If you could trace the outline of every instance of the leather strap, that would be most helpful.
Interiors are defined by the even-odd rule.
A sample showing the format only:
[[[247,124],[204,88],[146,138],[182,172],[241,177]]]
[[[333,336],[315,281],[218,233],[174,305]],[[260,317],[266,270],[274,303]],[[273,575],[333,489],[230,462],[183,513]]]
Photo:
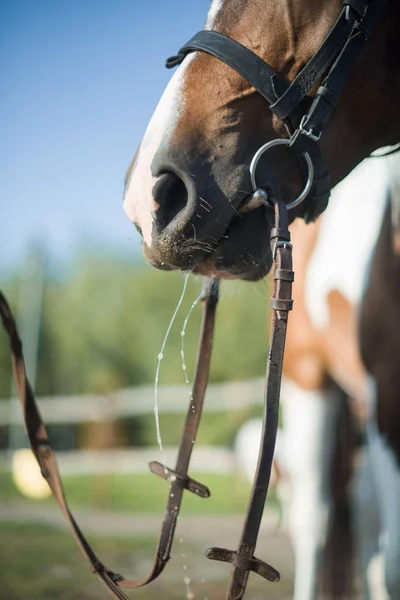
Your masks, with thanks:
[[[42,474],[48,483],[55,499],[69,524],[81,551],[89,563],[91,570],[105,586],[113,598],[120,600],[128,600],[123,590],[141,587],[149,583],[161,574],[169,559],[183,493],[186,489],[204,498],[209,496],[208,488],[188,476],[189,463],[201,416],[209,370],[216,309],[218,298],[218,280],[206,280],[203,295],[204,308],[200,342],[193,388],[175,469],[171,469],[157,462],[150,463],[150,470],[170,482],[170,489],[161,532],[152,567],[147,577],[141,580],[126,579],[121,575],[110,570],[100,560],[88,542],[72,515],[65,497],[54,453],[27,377],[21,342],[17,330],[15,320],[5,297],[0,290],[0,314],[4,328],[8,334],[11,348],[15,383],[22,407],[26,426],[32,449],[41,469]],[[291,290],[294,275],[292,268],[291,247],[286,204],[272,200],[275,206],[275,226],[271,232],[271,244],[275,263],[274,280],[274,292],[271,302],[272,309],[270,343],[267,368],[263,436],[255,479],[245,522],[237,551],[214,548],[207,551],[208,558],[232,563],[233,567],[227,596],[228,600],[237,600],[243,597],[250,570],[271,581],[279,581],[279,573],[271,566],[257,558],[254,554],[270,478],[278,423],[280,386],[288,313],[292,309]]]
[[[350,33],[355,17],[350,20],[345,6],[344,5],[338,18],[331,30],[317,51],[314,55],[292,82],[285,93],[280,96],[276,103],[269,107],[275,115],[282,120],[290,115],[315,84],[326,72],[331,65],[345,43]]]
[[[292,246],[289,240],[287,206],[281,201],[275,201],[275,228],[271,233],[271,246],[274,258],[274,284],[271,308],[270,342],[268,355],[262,440],[256,472],[247,513],[238,546],[236,551],[215,547],[209,549],[206,554],[209,559],[232,563],[232,570],[226,600],[240,600],[244,595],[249,575],[251,570],[272,582],[280,581],[279,571],[254,556],[260,526],[270,479],[279,418],[279,403],[284,351],[288,318],[288,313],[292,307],[291,291],[294,278],[292,267]]]
[[[177,55],[167,59],[166,64],[166,68],[172,68],[181,63],[188,54],[194,51],[201,51],[210,54],[214,56],[229,66],[238,73],[248,82],[272,105],[278,98],[275,86],[279,85],[281,89],[288,90],[288,84],[262,59],[256,54],[232,38],[218,32],[210,30],[202,30],[195,34],[179,51]]]
[[[201,51],[211,54],[224,62],[239,73],[269,102],[269,108],[279,119],[283,120],[291,137],[291,147],[298,151],[307,145],[313,161],[315,176],[314,184],[304,202],[301,215],[307,222],[314,221],[325,209],[328,203],[330,192],[330,178],[317,143],[345,84],[356,59],[370,35],[385,0],[344,0],[340,14],[329,33],[315,54],[291,83],[287,82],[256,54],[238,42],[223,34],[208,30],[200,31],[184,46],[180,49],[177,55],[167,60],[166,65],[169,69],[179,64],[190,52]],[[307,96],[310,90],[324,77],[313,99]],[[310,139],[302,142],[300,137]]]
[[[85,537],[71,513],[64,493],[54,451],[51,444],[31,387],[27,378],[21,340],[18,333],[15,320],[5,296],[0,290],[0,314],[3,326],[9,337],[11,349],[14,378],[18,395],[22,406],[25,423],[32,450],[55,499],[71,528],[79,548],[89,563],[91,570],[107,588],[113,598],[120,600],[129,600],[122,588],[137,588],[148,584],[162,573],[169,559],[184,489],[186,489],[203,498],[209,497],[210,493],[207,487],[195,481],[188,476],[189,463],[201,417],[209,370],[219,285],[218,280],[206,279],[203,289],[203,318],[197,363],[191,397],[175,469],[172,470],[156,462],[150,463],[150,471],[168,480],[170,488],[160,536],[151,570],[147,577],[141,580],[126,579],[121,575],[110,570],[100,560]]]
[[[379,14],[383,3],[376,0],[371,2],[366,7],[364,15],[361,20],[355,20],[352,26],[351,33],[332,66],[322,85],[318,90],[308,113],[305,125],[317,136],[321,134],[328,121],[348,78],[355,62],[357,58],[372,32],[372,28]]]

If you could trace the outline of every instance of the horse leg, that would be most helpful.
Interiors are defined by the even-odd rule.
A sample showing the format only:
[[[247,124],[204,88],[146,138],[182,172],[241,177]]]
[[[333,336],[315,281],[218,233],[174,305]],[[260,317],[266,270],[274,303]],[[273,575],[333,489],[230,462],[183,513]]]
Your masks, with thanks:
[[[352,501],[353,507],[355,535],[357,550],[361,572],[362,589],[365,600],[387,600],[386,590],[383,590],[380,582],[376,582],[376,573],[371,571],[374,564],[375,557],[379,556],[379,540],[380,528],[378,502],[373,474],[373,469],[368,451],[366,448],[363,453],[363,458],[362,463],[356,470],[355,475],[353,497]]]
[[[292,492],[289,521],[289,525],[295,556],[295,581],[294,600],[312,600],[317,597],[318,581],[322,551],[326,537],[330,505],[329,490],[329,469],[334,449],[334,435],[337,418],[338,406],[331,391],[322,389],[304,390],[292,381],[285,380],[282,393],[282,401],[284,413],[285,449],[285,464],[290,479]]]
[[[400,600],[400,470],[392,451],[384,439],[379,433],[375,419],[372,417],[369,421],[367,427],[368,451],[372,466],[379,501],[379,505],[382,527],[382,548],[384,556],[385,570],[385,581],[388,594],[391,600]]]

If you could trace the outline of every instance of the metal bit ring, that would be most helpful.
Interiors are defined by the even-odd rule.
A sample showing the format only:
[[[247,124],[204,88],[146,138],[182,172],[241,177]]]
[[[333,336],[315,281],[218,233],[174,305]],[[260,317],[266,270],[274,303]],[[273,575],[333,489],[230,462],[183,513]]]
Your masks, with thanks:
[[[266,151],[275,146],[280,145],[290,145],[290,140],[285,138],[281,139],[276,139],[269,142],[260,147],[258,151],[255,154],[250,164],[250,176],[252,188],[254,193],[257,192],[258,188],[256,181],[256,168],[261,157]],[[308,170],[308,177],[304,188],[300,195],[293,201],[287,204],[287,209],[289,210],[301,204],[307,196],[311,189],[314,177],[314,169],[311,157],[306,151],[302,155],[306,162]]]

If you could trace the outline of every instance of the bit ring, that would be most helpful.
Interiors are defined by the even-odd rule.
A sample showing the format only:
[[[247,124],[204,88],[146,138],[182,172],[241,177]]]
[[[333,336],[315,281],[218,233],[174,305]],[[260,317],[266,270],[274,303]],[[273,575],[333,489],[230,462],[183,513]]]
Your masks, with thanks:
[[[290,140],[285,138],[272,140],[261,146],[254,156],[250,164],[250,176],[253,192],[256,192],[258,188],[256,181],[256,169],[261,156],[268,150],[277,145],[290,145]],[[301,154],[304,158],[308,169],[308,177],[304,188],[298,197],[291,202],[287,204],[287,209],[289,210],[301,204],[307,196],[311,189],[314,177],[314,169],[311,157],[307,151]]]

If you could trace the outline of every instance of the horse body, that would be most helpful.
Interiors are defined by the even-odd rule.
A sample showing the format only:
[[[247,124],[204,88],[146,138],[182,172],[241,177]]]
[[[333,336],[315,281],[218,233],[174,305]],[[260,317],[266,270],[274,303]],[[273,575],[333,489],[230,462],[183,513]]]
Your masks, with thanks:
[[[386,580],[391,599],[399,598],[398,551],[400,532],[394,515],[396,504],[382,497],[382,484],[397,486],[398,471],[392,451],[399,452],[397,378],[399,349],[392,339],[398,318],[396,308],[398,265],[390,259],[381,269],[388,247],[388,233],[382,233],[372,263],[369,280],[363,276],[370,262],[365,257],[362,269],[353,259],[361,254],[356,232],[363,230],[370,249],[379,232],[383,212],[375,214],[369,230],[363,219],[364,207],[354,204],[355,198],[348,197],[336,240],[329,237],[328,222],[336,218],[333,213],[303,233],[301,224],[293,224],[296,275],[295,306],[287,346],[286,375],[292,379],[292,399],[286,407],[287,422],[293,425],[291,440],[293,460],[288,459],[297,503],[292,512],[292,528],[297,541],[298,571],[295,600],[309,600],[317,594],[316,574],[332,508],[328,496],[328,464],[340,462],[334,453],[335,432],[343,419],[343,408],[348,403],[333,401],[347,393],[363,408],[368,425],[368,464],[382,473],[382,480],[373,485],[384,530],[397,532],[386,545]],[[126,213],[142,233],[145,257],[160,269],[182,269],[202,274],[256,280],[268,273],[272,263],[269,235],[272,224],[271,213],[262,206],[249,207],[253,192],[248,169],[256,150],[268,141],[288,136],[285,126],[273,113],[263,97],[243,78],[223,62],[201,51],[187,56],[170,81],[127,174],[124,204]],[[400,76],[396,56],[400,18],[400,4],[392,0],[370,0],[383,8],[372,35],[356,62],[319,144],[334,187],[376,148],[400,142]],[[291,82],[314,55],[332,27],[343,4],[338,0],[301,0],[281,2],[270,0],[213,0],[205,27],[227,35],[256,53],[282,77]],[[257,174],[257,185],[289,203],[305,186],[301,155],[280,146],[261,158]],[[335,504],[343,509],[349,473],[348,468]],[[306,277],[298,274],[314,269],[318,286],[310,287]],[[382,212],[387,185],[378,189]],[[289,213],[292,220],[304,214],[300,206]],[[368,186],[385,183],[378,172]],[[322,258],[328,247],[331,271]],[[379,297],[384,286],[390,293],[391,299]],[[358,185],[374,170],[369,166]],[[334,212],[336,201],[335,192],[330,202]],[[356,307],[362,298],[360,320]],[[375,410],[381,432],[375,429]],[[361,196],[359,189],[348,195]]]
[[[260,207],[245,214],[239,212],[252,194],[248,173],[249,164],[256,150],[265,142],[286,136],[284,124],[273,115],[265,100],[242,77],[221,61],[207,54],[196,52],[187,57],[174,75],[156,111],[128,173],[124,205],[127,213],[143,233],[145,255],[156,267],[189,269],[199,273],[253,279],[261,278],[270,268],[272,259],[266,230],[271,227],[271,217]],[[373,34],[356,63],[339,102],[320,142],[323,157],[331,173],[333,186],[343,178],[375,148],[397,142],[400,138],[400,113],[396,105],[400,89],[400,79],[394,51],[397,45],[400,10],[398,3],[388,0]],[[258,54],[279,74],[291,80],[314,54],[332,26],[342,5],[339,0],[300,1],[291,2],[220,0],[212,4],[206,27],[227,34]],[[258,183],[286,200],[292,199],[303,187],[303,170],[297,154],[278,147],[260,162]]]
[[[397,192],[390,189],[394,171],[399,165],[398,157],[366,160],[333,191],[331,205],[320,221],[310,227],[298,220],[291,226],[295,250],[296,283],[294,287],[295,304],[287,337],[283,385],[284,433],[278,458],[290,481],[291,502],[289,523],[296,557],[295,600],[311,600],[317,597],[321,579],[340,596],[347,596],[346,571],[351,567],[351,513],[355,518],[358,557],[366,597],[378,597],[369,576],[374,556],[382,550],[385,561],[385,581],[384,598],[400,598],[400,480],[398,434],[400,415],[399,387],[400,381],[398,337],[400,260],[392,246],[391,209],[387,200]],[[349,410],[357,419],[361,430],[366,429],[367,444],[362,463],[358,468],[352,484],[354,465],[354,439]],[[350,239],[342,236],[343,228],[353,231]],[[363,228],[357,226],[361,209],[363,213]],[[246,453],[247,440],[243,440],[239,451]],[[324,565],[324,555],[335,565]],[[379,433],[375,419],[376,410],[380,427]]]

